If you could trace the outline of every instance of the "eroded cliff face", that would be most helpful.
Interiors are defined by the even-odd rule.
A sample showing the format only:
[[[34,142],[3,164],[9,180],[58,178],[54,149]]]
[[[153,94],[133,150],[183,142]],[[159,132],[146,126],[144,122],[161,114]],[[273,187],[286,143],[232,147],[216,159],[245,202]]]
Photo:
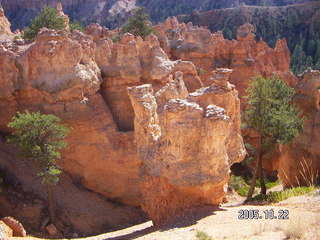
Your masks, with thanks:
[[[10,28],[11,24],[10,23],[4,14],[4,11],[1,5],[1,2],[0,5],[0,35],[12,35],[11,29]]]
[[[27,46],[10,45],[1,48],[0,61],[2,67],[0,71],[1,81],[0,108],[1,116],[0,125],[3,131],[7,131],[6,126],[16,111],[30,110],[56,114],[73,129],[68,138],[69,148],[64,154],[63,169],[79,179],[88,188],[122,202],[139,206],[140,194],[138,172],[140,162],[136,156],[135,145],[133,138],[133,133],[126,133],[118,132],[111,113],[102,96],[98,92],[102,83],[101,72],[94,59],[95,45],[91,36],[75,33],[69,37],[64,31],[43,30],[37,35],[35,43]]]
[[[184,84],[181,72],[177,72],[174,79],[170,79],[169,83],[163,88],[155,92],[150,84],[127,88],[135,113],[135,134],[138,154],[143,164],[140,171],[143,181],[142,185],[143,199],[143,208],[149,215],[155,225],[160,225],[165,223],[176,214],[191,207],[206,204],[219,205],[226,193],[226,184],[228,180],[230,167],[233,163],[241,161],[245,155],[245,151],[240,131],[240,104],[237,92],[228,82],[232,70],[226,69],[219,69],[214,72],[213,82],[211,86],[199,89],[195,92],[189,94]]]
[[[295,85],[297,81],[295,77],[289,70],[290,60],[290,53],[285,39],[279,40],[275,48],[271,49],[262,39],[257,43],[254,38],[253,30],[253,26],[249,24],[245,24],[239,28],[238,33],[237,40],[226,40],[220,31],[212,34],[209,30],[201,27],[194,26],[190,23],[181,23],[174,17],[168,19],[163,23],[158,24],[155,28],[162,47],[171,59],[179,59],[193,62],[197,69],[200,77],[203,83],[207,85],[211,71],[219,67],[224,67],[234,69],[230,77],[230,82],[235,85],[240,97],[242,106],[245,107],[245,102],[242,97],[246,95],[246,90],[250,82],[251,77],[261,75],[265,77],[276,74],[291,86]],[[195,85],[191,88],[195,89],[199,87]]]
[[[142,205],[155,223],[160,224],[167,221],[172,213],[177,213],[186,207],[207,203],[218,205],[225,194],[224,187],[228,179],[230,165],[241,160],[244,154],[243,142],[240,133],[240,104],[236,89],[243,95],[251,77],[260,73],[266,75],[283,70],[289,77],[285,79],[289,82],[292,76],[288,71],[289,54],[284,40],[280,41],[274,50],[267,47],[262,41],[256,43],[253,39],[249,24],[239,31],[239,41],[226,41],[220,33],[211,34],[208,30],[190,25],[180,24],[174,19],[169,20],[157,26],[157,36],[152,34],[144,40],[127,33],[116,44],[111,39],[113,33],[97,24],[89,25],[86,35],[75,31],[69,36],[65,31],[42,30],[37,36],[34,43],[27,45],[21,45],[16,42],[7,41],[0,44],[0,97],[0,132],[11,132],[6,126],[17,111],[29,110],[55,114],[73,129],[67,140],[69,147],[63,154],[64,160],[61,164],[64,170],[89,189],[116,201],[135,206]],[[216,69],[221,66],[226,66],[234,69]],[[237,86],[230,85],[228,81],[234,82]],[[128,96],[127,87],[132,87]],[[212,70],[216,70],[211,78]]]
[[[283,184],[287,187],[296,186],[302,184],[307,185],[311,183],[315,183],[319,179],[320,169],[320,150],[319,146],[320,136],[320,94],[319,90],[320,84],[320,71],[316,71],[309,69],[307,69],[300,78],[296,88],[295,86],[296,93],[293,97],[292,102],[302,110],[302,114],[305,118],[303,131],[295,141],[294,144],[281,150],[279,165],[279,176]]]

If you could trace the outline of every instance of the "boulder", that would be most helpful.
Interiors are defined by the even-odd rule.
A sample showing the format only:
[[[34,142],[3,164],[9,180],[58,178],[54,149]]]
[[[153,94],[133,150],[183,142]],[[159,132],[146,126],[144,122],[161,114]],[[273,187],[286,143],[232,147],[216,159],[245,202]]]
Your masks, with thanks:
[[[8,226],[2,221],[0,221],[0,239],[7,239],[11,237],[13,237],[13,233],[12,229]]]
[[[3,222],[12,229],[14,238],[15,237],[26,237],[26,231],[21,223],[15,219],[11,217],[5,217],[0,220]]]

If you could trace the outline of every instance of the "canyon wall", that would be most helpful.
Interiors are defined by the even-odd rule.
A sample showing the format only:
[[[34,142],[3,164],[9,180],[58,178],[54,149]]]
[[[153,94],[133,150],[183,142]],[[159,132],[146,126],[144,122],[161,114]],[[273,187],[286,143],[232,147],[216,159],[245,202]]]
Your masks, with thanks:
[[[71,175],[73,179],[92,191],[99,193],[115,201],[134,206],[142,206],[157,226],[171,218],[171,213],[178,213],[184,208],[201,204],[219,204],[225,194],[225,185],[228,180],[230,166],[235,162],[240,162],[244,155],[243,143],[240,134],[240,105],[237,89],[240,97],[244,96],[251,77],[259,74],[266,76],[276,73],[291,85],[295,84],[296,79],[289,71],[289,53],[285,40],[279,40],[275,49],[269,48],[262,40],[257,43],[254,39],[251,25],[245,25],[238,31],[238,40],[229,41],[223,38],[221,32],[212,34],[209,30],[178,22],[176,17],[156,26],[157,35],[151,34],[145,40],[126,33],[117,44],[111,40],[112,32],[96,23],[88,26],[85,34],[74,31],[71,35],[65,32],[44,29],[37,35],[34,43],[24,44],[18,41],[5,41],[0,43],[0,101],[0,132],[8,134],[11,130],[5,127],[17,111],[29,110],[55,114],[73,129],[67,139],[69,147],[63,154],[64,160],[60,163],[64,171]]]
[[[302,110],[302,114],[305,118],[303,131],[291,146],[289,146],[283,149],[280,155],[279,168],[279,176],[285,187],[297,186],[301,184],[308,185],[311,183],[316,183],[320,175],[320,150],[319,146],[320,136],[320,94],[319,90],[320,84],[320,71],[319,71],[309,69],[304,72],[295,88],[296,93],[293,97],[292,102]]]
[[[253,26],[249,24],[245,24],[238,29],[237,40],[226,40],[223,36],[221,31],[212,34],[208,29],[201,27],[193,26],[192,23],[185,24],[180,22],[175,17],[167,19],[164,23],[158,24],[155,28],[162,47],[171,59],[179,59],[193,62],[197,69],[202,82],[206,85],[212,71],[217,68],[222,67],[234,69],[230,77],[230,82],[235,85],[240,97],[242,106],[245,107],[246,103],[242,97],[246,95],[246,90],[252,77],[259,75],[265,77],[276,74],[283,80],[293,87],[297,81],[296,77],[290,72],[290,52],[284,39],[279,40],[274,49],[270,48],[261,38],[258,44],[255,40],[253,32]],[[197,85],[190,86],[193,90],[201,86]]]

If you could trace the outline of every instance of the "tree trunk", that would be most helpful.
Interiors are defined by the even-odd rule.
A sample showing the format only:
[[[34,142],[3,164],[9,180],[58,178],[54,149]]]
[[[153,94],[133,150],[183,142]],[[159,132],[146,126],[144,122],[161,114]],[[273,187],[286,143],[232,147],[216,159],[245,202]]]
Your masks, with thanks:
[[[48,184],[47,185],[48,202],[49,213],[50,221],[51,223],[55,223],[55,205],[53,197],[53,192],[52,185]]]
[[[253,194],[255,189],[257,177],[259,176],[260,182],[263,185],[265,189],[265,185],[263,179],[263,174],[261,158],[262,152],[262,138],[260,134],[259,137],[259,143],[256,156],[257,162],[256,170],[252,179],[252,183],[251,184],[250,189],[247,196],[247,200],[252,197]],[[261,182],[261,178],[262,179],[262,183]],[[262,188],[262,185],[261,186]]]
[[[259,193],[263,194],[266,194],[266,188],[264,180],[263,170],[262,165],[262,155],[259,160],[259,176],[261,188],[261,192]]]
[[[251,184],[250,189],[247,196],[247,200],[251,198],[254,192],[256,184],[256,182],[258,174],[259,169],[257,166],[257,168],[252,179],[252,183]]]

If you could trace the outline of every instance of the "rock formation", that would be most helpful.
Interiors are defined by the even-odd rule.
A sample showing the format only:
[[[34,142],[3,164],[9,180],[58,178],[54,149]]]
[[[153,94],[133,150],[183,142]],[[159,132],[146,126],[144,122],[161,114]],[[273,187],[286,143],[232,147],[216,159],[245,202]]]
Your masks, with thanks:
[[[66,30],[68,32],[70,28],[69,27],[70,20],[68,16],[65,14],[64,14],[61,2],[58,2],[56,7],[59,18],[60,17],[64,19],[66,26],[67,27],[63,30]]]
[[[13,230],[2,221],[0,221],[0,239],[8,239],[12,237],[13,236],[12,231]]]
[[[96,38],[97,47],[95,57],[97,64],[101,70],[103,80],[101,92],[109,106],[115,121],[121,131],[129,131],[133,130],[134,114],[129,98],[126,94],[126,88],[129,86],[138,85],[146,82],[150,82],[158,89],[166,83],[173,72],[180,71],[184,73],[186,81],[191,83],[195,82],[199,83],[200,79],[198,78],[195,66],[191,62],[176,60],[178,61],[171,61],[160,46],[157,37],[153,34],[147,37],[144,42],[140,37],[135,38],[132,34],[125,34],[121,39],[119,43],[114,43],[109,39],[105,39],[103,32],[106,30],[101,29],[101,34],[94,34],[97,36],[103,36],[100,40]],[[93,31],[91,27],[90,32],[95,32],[99,31]]]
[[[1,5],[1,2],[0,5],[0,35],[12,35],[11,29],[10,28],[11,24],[10,23],[4,14],[4,11]]]
[[[101,75],[100,70],[94,60],[94,44],[91,37],[76,32],[69,37],[64,31],[44,30],[37,35],[35,43],[27,46],[7,45],[2,47],[0,54],[0,60],[2,67],[0,71],[1,80],[0,101],[0,130],[8,131],[6,126],[16,111],[30,110],[56,114],[73,129],[67,140],[69,144],[69,149],[65,151],[64,156],[63,169],[76,177],[88,188],[122,202],[134,205],[139,205],[140,193],[138,171],[140,163],[136,156],[133,133],[126,133],[118,132],[109,109],[99,92],[101,81]]]
[[[285,148],[281,151],[279,163],[279,175],[284,186],[288,187],[300,185],[300,184],[307,185],[312,182],[314,183],[319,180],[320,172],[320,150],[319,146],[320,138],[320,94],[319,90],[320,84],[320,71],[316,71],[309,69],[304,72],[295,88],[296,93],[293,97],[292,102],[302,110],[302,114],[305,118],[303,131],[295,141],[294,144]]]
[[[168,19],[163,23],[156,25],[156,31],[162,47],[171,59],[179,59],[193,62],[198,70],[200,78],[204,84],[209,84],[208,81],[211,71],[219,67],[224,67],[234,69],[229,81],[235,85],[239,93],[240,99],[246,95],[246,89],[252,77],[259,75],[266,77],[275,74],[279,75],[280,78],[289,83],[290,86],[294,86],[297,80],[293,74],[289,71],[290,59],[290,53],[285,39],[279,40],[275,48],[271,49],[262,39],[257,43],[252,32],[254,29],[252,25],[246,24],[239,28],[237,40],[225,40],[221,31],[211,34],[210,30],[200,27],[194,26],[190,23],[181,23],[174,17]],[[245,101],[242,101],[242,106],[245,106]],[[194,86],[194,90],[199,86]]]
[[[182,72],[177,72],[174,79],[170,80],[166,86],[155,93],[151,85],[147,84],[128,88],[128,92],[135,112],[135,137],[137,144],[138,154],[142,162],[140,173],[143,179],[142,187],[143,197],[143,208],[153,221],[154,225],[160,225],[166,223],[172,216],[190,207],[205,204],[211,204],[216,205],[220,204],[226,192],[225,186],[229,177],[229,170],[231,165],[242,160],[245,153],[242,139],[240,135],[240,104],[237,92],[228,80],[232,71],[228,69],[217,69],[214,73],[212,86],[206,87],[189,94],[182,79]]]
[[[73,129],[67,140],[69,147],[63,154],[64,160],[60,163],[64,171],[71,175],[73,179],[91,190],[116,201],[134,206],[142,205],[156,224],[161,224],[170,218],[170,213],[180,212],[181,208],[206,203],[219,205],[224,195],[224,186],[227,181],[230,165],[241,160],[244,154],[243,142],[240,136],[240,104],[236,90],[228,81],[234,82],[243,96],[250,77],[258,74],[269,75],[278,71],[284,71],[289,77],[285,79],[290,82],[292,76],[288,70],[289,64],[289,53],[284,40],[279,41],[275,49],[269,49],[263,41],[256,43],[251,36],[250,26],[239,31],[239,35],[246,35],[237,41],[226,41],[220,33],[211,34],[208,30],[187,24],[180,24],[174,17],[157,26],[157,36],[152,34],[145,40],[126,33],[117,44],[111,40],[112,32],[96,24],[89,25],[86,35],[75,31],[69,36],[66,32],[43,29],[36,37],[34,43],[25,45],[8,40],[0,43],[0,129],[0,133],[8,133],[12,130],[5,127],[17,111],[29,110],[55,114]],[[226,66],[234,70],[216,69],[221,66]],[[212,80],[208,76],[215,70]],[[127,96],[127,87],[132,87]],[[243,33],[248,27],[250,32]]]
[[[5,217],[0,220],[3,222],[12,229],[13,233],[13,236],[18,237],[26,237],[26,231],[20,222],[15,219],[11,217]]]

